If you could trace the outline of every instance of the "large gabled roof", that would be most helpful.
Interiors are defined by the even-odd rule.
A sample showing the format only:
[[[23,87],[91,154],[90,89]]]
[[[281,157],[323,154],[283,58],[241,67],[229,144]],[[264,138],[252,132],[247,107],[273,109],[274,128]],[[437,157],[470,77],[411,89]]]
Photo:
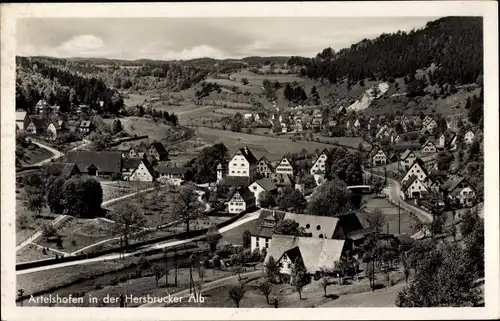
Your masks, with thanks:
[[[447,192],[451,192],[456,189],[459,184],[463,182],[466,182],[469,186],[473,188],[471,184],[462,176],[458,175],[454,175],[454,176],[450,178],[442,184],[441,188],[442,190]]]
[[[120,152],[114,151],[104,151],[100,152],[86,151],[73,151],[67,153],[66,158],[67,162],[71,162],[76,163],[78,167],[81,172],[87,172],[88,167],[92,165],[96,166],[98,170],[102,172],[117,173],[121,173],[122,161],[122,157]]]
[[[299,226],[304,228],[306,233],[310,233],[314,237],[318,237],[321,235],[326,238],[332,238],[333,236],[339,220],[338,218],[330,216],[322,216],[302,214],[290,213],[286,213],[284,219],[290,219],[296,221],[299,225]]]
[[[238,154],[239,154],[245,157],[249,164],[255,164],[257,163],[257,159],[248,147],[243,147],[245,148],[240,148],[233,156],[233,157]]]
[[[254,183],[258,184],[260,186],[266,191],[273,191],[277,189],[277,186],[268,178],[261,178],[263,179],[256,180]]]

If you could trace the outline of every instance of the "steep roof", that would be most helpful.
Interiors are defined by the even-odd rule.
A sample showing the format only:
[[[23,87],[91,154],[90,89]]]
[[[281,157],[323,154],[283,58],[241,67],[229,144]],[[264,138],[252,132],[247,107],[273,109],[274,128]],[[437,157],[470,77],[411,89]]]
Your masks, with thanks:
[[[48,125],[46,121],[43,117],[39,116],[30,116],[31,120],[37,130],[42,130],[46,129]]]
[[[352,212],[348,213],[337,216],[340,221],[340,224],[344,232],[344,233],[348,234],[354,231],[356,231],[364,228],[356,212]]]
[[[410,166],[410,170],[414,165],[415,163],[419,165],[423,172],[426,176],[429,176],[429,174],[426,169],[426,166],[423,160],[422,159],[417,157],[414,161]]]
[[[251,182],[250,177],[238,176],[227,176],[225,177],[224,177],[220,184],[220,185],[225,186],[244,187],[250,186]]]
[[[286,213],[284,219],[290,219],[296,221],[299,225],[299,226],[304,228],[307,233],[311,233],[313,237],[318,237],[321,235],[326,238],[332,238],[338,223],[339,219],[335,217],[327,216],[322,216],[302,214],[290,213]]]
[[[91,126],[92,122],[89,120],[82,120],[80,124],[80,127],[83,128],[87,128]]]
[[[158,173],[163,174],[185,174],[188,170],[187,168],[183,167],[177,167],[167,166],[163,164],[159,164],[157,169]]]
[[[450,178],[442,184],[441,188],[442,190],[447,192],[451,192],[456,189],[458,185],[463,182],[467,183],[471,188],[472,186],[472,185],[468,183],[468,181],[463,177],[458,175],[454,175],[454,176]]]
[[[67,163],[53,162],[49,162],[43,165],[43,166],[46,172],[60,176],[60,177],[69,178],[75,167],[78,173],[80,172],[78,169],[77,165],[74,163]]]
[[[27,114],[27,112],[23,111],[18,111],[20,112],[16,112],[16,121],[24,121],[25,118]]]
[[[127,169],[125,170],[132,169],[136,169],[141,163],[142,159],[140,158],[128,158],[123,161],[123,169]]]
[[[235,190],[235,194],[237,193],[242,197],[245,202],[247,202],[255,198],[254,194],[246,187],[242,188],[239,188],[236,192]],[[234,194],[233,195],[234,197]]]
[[[71,162],[76,163],[78,167],[81,172],[87,172],[88,167],[91,165],[95,165],[99,171],[103,172],[116,173],[121,173],[122,161],[122,157],[120,152],[112,151],[92,152],[94,151],[73,151],[67,153],[66,158],[67,162]]]
[[[167,150],[161,142],[155,142],[151,144],[150,147],[153,147],[160,155],[164,154],[168,154],[168,152]]]
[[[410,149],[408,150],[419,150],[421,146],[421,144],[417,142],[405,142],[403,143],[398,143],[393,146],[393,150],[398,150],[398,151]]]
[[[403,154],[401,154],[400,159],[402,160],[406,160],[411,153],[412,153],[412,150],[408,149],[407,148]]]
[[[245,148],[241,148],[234,154],[240,154],[245,157],[245,158],[249,163],[250,164],[255,164],[257,163],[257,159],[256,158],[248,147],[243,147]],[[234,155],[233,156],[234,158]]]
[[[268,178],[263,178],[256,181],[254,182],[256,183],[260,186],[266,191],[272,191],[277,189],[277,186]]]
[[[417,180],[417,176],[416,175],[412,175],[402,186],[402,191],[407,191],[410,186],[412,185],[415,180]]]
[[[255,223],[251,232],[251,235],[269,238],[272,237],[274,230],[274,226],[269,226],[264,223],[267,219],[276,223],[284,218],[286,212],[274,210],[262,209],[259,214],[259,216]]]
[[[336,261],[339,261],[344,250],[345,240],[338,240],[321,238],[307,237],[302,237],[274,234],[265,259],[266,262],[272,255],[278,262],[282,257],[288,251],[298,247],[307,271],[313,273],[319,270],[323,267],[333,268]]]

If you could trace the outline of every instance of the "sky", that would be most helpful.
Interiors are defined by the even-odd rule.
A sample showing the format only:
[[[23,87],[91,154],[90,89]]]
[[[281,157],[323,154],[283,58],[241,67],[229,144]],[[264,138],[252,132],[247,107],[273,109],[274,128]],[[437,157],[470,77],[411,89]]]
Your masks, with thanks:
[[[17,55],[26,56],[49,56],[62,58],[73,57],[91,57],[125,59],[132,60],[136,59],[179,60],[207,57],[222,59],[229,58],[241,58],[249,56],[299,56],[312,57],[329,46],[338,51],[366,38],[375,38],[381,34],[422,28],[428,22],[438,17],[421,17],[347,18],[329,17],[309,18],[291,17],[281,18],[277,17],[267,18],[259,18],[70,18],[26,18],[17,20]]]

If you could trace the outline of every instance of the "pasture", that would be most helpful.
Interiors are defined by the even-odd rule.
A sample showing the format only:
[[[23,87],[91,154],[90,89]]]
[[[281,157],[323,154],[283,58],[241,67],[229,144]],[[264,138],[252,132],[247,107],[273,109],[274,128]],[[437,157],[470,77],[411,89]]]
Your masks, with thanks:
[[[132,116],[120,118],[124,131],[128,133],[131,136],[137,135],[138,136],[148,135],[151,142],[152,141],[160,141],[164,140],[172,135],[175,135],[179,130],[170,126],[159,121],[155,122],[152,118],[146,117],[141,117]],[[108,120],[104,120],[112,124],[113,119]]]
[[[390,234],[399,235],[399,225],[398,210],[397,206],[392,205],[387,199],[383,198],[372,198],[366,202],[365,207],[366,212],[372,212],[376,208],[380,209],[385,216],[386,220],[386,224],[383,228],[385,233],[387,229]],[[413,220],[407,211],[401,208],[401,234],[410,234],[413,232],[411,227]]]
[[[290,139],[268,136],[263,136],[240,133],[203,127],[199,127],[193,139],[198,139],[209,144],[223,143],[229,150],[230,154],[246,146],[252,150],[256,157],[266,156],[270,161],[278,161],[287,153],[300,152],[303,148],[311,152],[317,149],[321,150],[325,148],[330,148],[332,145],[322,143],[298,140],[294,142]]]

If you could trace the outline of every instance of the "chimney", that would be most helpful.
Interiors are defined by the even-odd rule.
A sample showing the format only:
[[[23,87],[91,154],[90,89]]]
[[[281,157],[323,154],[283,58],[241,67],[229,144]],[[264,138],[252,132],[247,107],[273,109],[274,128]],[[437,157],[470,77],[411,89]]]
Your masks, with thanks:
[[[244,149],[245,153],[248,154],[249,154],[249,150],[247,146],[245,146]]]
[[[273,209],[272,214],[273,218],[276,219],[276,216],[275,209]]]

